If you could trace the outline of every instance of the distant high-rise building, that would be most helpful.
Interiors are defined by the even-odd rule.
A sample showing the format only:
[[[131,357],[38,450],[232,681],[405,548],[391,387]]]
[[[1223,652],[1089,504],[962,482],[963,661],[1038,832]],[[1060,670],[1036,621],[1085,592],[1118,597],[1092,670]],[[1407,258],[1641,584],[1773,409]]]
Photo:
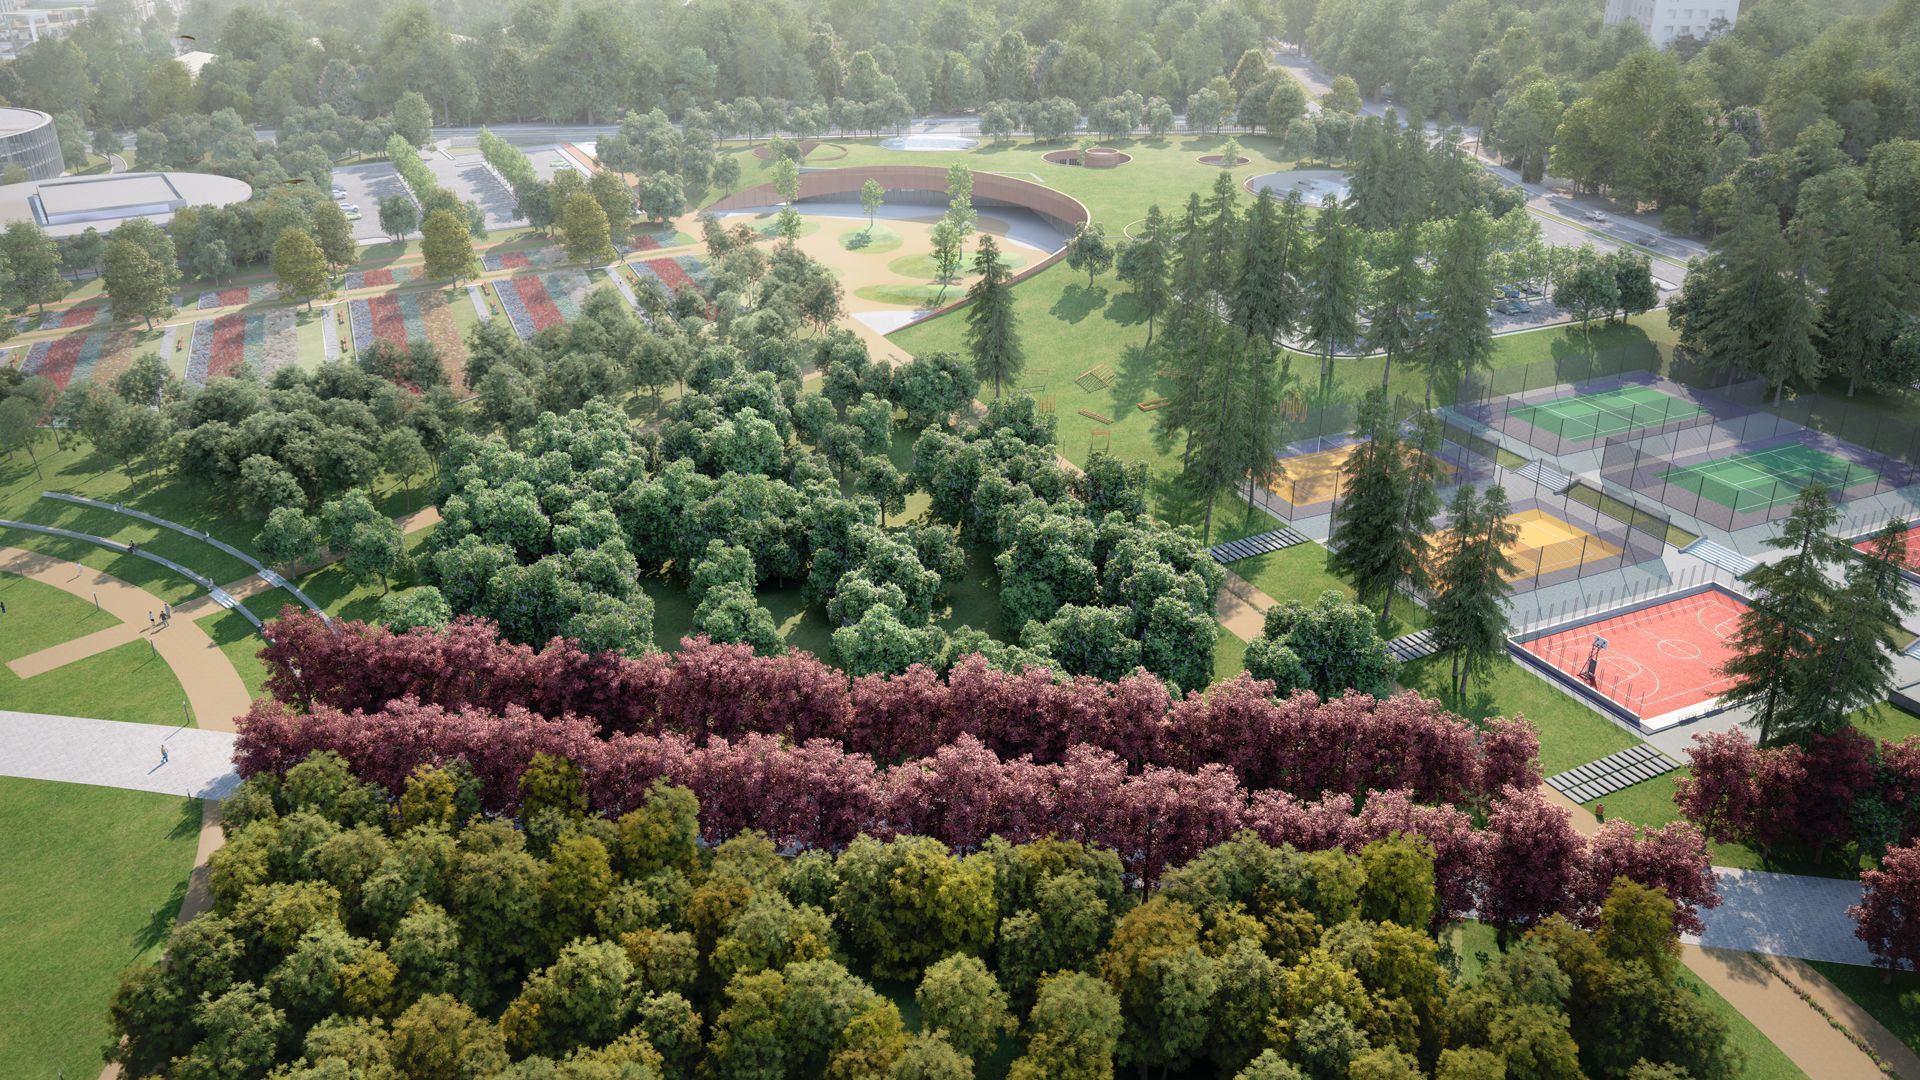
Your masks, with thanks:
[[[1665,48],[1677,38],[1690,36],[1704,40],[1731,28],[1738,19],[1740,0],[1608,0],[1603,22],[1609,26],[1627,22],[1639,23],[1653,46]]]

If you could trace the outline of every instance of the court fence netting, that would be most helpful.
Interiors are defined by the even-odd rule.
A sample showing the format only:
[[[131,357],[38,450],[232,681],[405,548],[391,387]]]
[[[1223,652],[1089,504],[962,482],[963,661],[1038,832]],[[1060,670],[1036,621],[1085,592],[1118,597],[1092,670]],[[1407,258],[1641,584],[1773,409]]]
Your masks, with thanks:
[[[1509,494],[1509,521],[1519,528],[1519,538],[1505,549],[1517,569],[1507,580],[1516,594],[1616,571],[1662,559],[1667,544],[1669,523],[1656,515],[1638,510],[1621,517],[1611,504],[1598,505],[1564,491],[1558,493],[1477,456],[1466,455],[1471,464],[1452,477],[1452,483],[1497,484]],[[1440,520],[1429,535],[1432,567],[1437,570],[1446,537],[1446,521]],[[1337,529],[1341,518],[1336,505],[1330,528]],[[1458,448],[1450,448],[1450,454],[1460,455]]]
[[[1707,392],[1642,371],[1597,375],[1571,382],[1563,364],[1540,362],[1473,374],[1456,385],[1454,403],[1443,411],[1471,428],[1489,429],[1550,456],[1561,457],[1594,449],[1609,437],[1627,434],[1644,435],[1670,433],[1726,421],[1752,410],[1716,392]]]
[[[1653,500],[1697,521],[1732,533],[1788,516],[1801,490],[1815,482],[1825,487],[1836,503],[1846,503],[1911,486],[1920,474],[1906,457],[1892,457],[1770,412],[1755,412],[1728,422],[1667,433],[1614,436],[1602,448],[1600,474],[1603,485]],[[1920,456],[1920,440],[1906,450],[1907,455]]]

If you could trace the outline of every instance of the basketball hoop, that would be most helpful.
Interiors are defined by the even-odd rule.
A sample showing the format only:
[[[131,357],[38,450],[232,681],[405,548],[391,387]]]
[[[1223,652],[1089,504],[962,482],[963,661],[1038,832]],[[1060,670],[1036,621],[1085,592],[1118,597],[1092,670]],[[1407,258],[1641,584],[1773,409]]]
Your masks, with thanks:
[[[1582,677],[1591,684],[1597,685],[1597,666],[1600,655],[1609,645],[1603,636],[1596,635],[1591,645],[1589,654]]]

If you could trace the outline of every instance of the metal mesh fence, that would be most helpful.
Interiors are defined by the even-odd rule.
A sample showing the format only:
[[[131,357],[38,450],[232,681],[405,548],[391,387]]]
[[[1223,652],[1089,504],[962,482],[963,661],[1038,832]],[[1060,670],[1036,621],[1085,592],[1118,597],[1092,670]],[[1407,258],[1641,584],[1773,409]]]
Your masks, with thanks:
[[[1802,489],[1816,483],[1825,487],[1837,503],[1866,498],[1912,484],[1916,472],[1910,464],[1769,412],[1755,412],[1731,421],[1674,432],[1608,438],[1602,450],[1600,474],[1604,483],[1643,495],[1700,522],[1731,532],[1786,517]]]
[[[1601,378],[1573,385],[1560,381],[1558,373],[1550,365],[1536,364],[1498,372],[1512,376],[1495,381],[1462,383],[1456,403],[1449,411],[1470,424],[1495,431],[1556,458],[1593,449],[1612,436],[1670,433],[1729,420],[1751,410],[1734,402],[1642,373]]]

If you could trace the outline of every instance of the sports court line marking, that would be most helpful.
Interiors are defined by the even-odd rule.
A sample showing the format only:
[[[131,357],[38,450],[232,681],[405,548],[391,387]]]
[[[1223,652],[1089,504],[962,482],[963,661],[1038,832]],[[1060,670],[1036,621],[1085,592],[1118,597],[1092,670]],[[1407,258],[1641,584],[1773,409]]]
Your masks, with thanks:
[[[1521,648],[1584,691],[1603,698],[1635,717],[1643,728],[1658,729],[1713,708],[1730,679],[1718,672],[1728,653],[1723,647],[1709,652],[1707,645],[1722,645],[1740,617],[1741,610],[1715,589],[1609,618],[1602,617],[1519,643]],[[1600,658],[1601,670],[1613,669],[1619,678],[1591,685],[1580,676],[1594,636],[1608,637],[1610,645]],[[1689,621],[1707,636],[1705,645],[1694,635],[1672,637],[1661,631],[1680,628]],[[1670,678],[1692,676],[1690,683],[1668,687],[1657,666]],[[1650,681],[1643,693],[1633,694],[1628,682]]]

